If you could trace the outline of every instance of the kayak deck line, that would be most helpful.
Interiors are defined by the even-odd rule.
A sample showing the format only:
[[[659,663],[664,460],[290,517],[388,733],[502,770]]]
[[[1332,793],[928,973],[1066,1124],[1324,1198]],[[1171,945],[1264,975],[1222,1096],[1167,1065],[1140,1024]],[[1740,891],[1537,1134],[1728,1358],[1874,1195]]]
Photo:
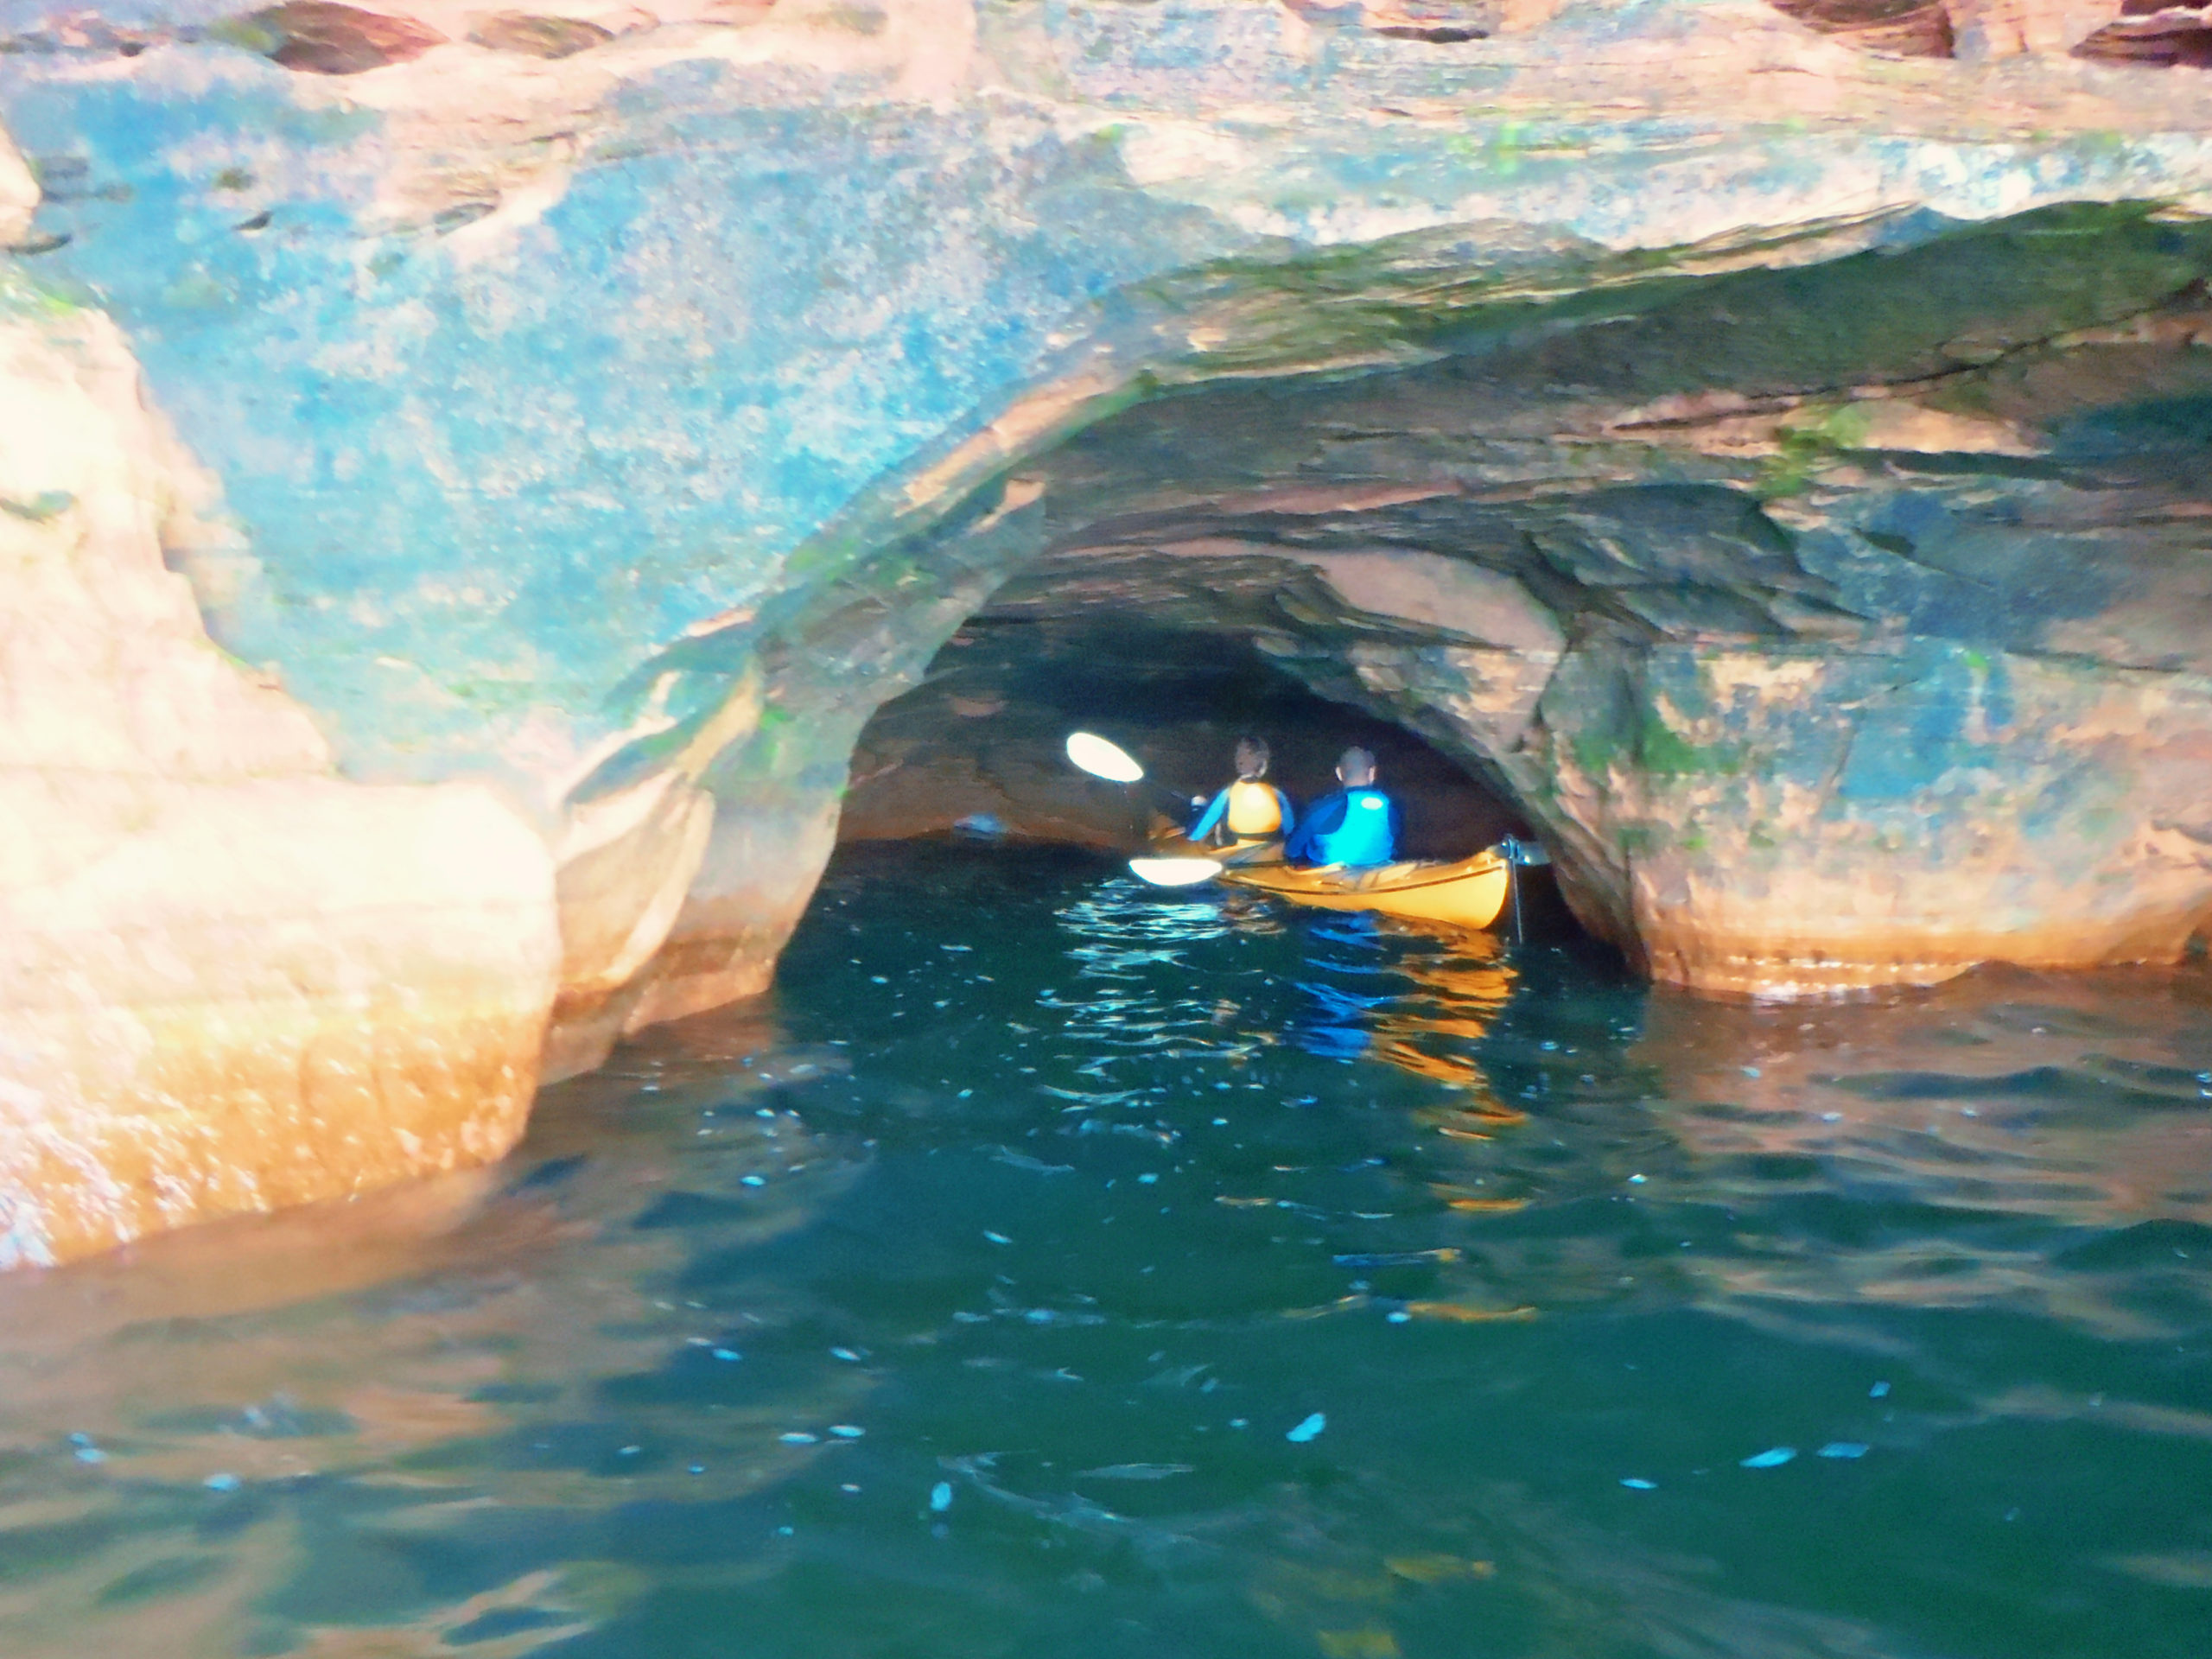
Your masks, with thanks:
[[[1429,887],[1451,885],[1486,872],[1492,866],[1481,862],[1481,855],[1446,866],[1426,861],[1406,861],[1351,874],[1334,866],[1309,867],[1312,874],[1332,877],[1351,876],[1351,880],[1341,880],[1334,884],[1345,893],[1392,893],[1421,891]],[[1224,873],[1225,876],[1240,873],[1232,868]],[[1497,859],[1495,863],[1502,868],[1504,861]]]

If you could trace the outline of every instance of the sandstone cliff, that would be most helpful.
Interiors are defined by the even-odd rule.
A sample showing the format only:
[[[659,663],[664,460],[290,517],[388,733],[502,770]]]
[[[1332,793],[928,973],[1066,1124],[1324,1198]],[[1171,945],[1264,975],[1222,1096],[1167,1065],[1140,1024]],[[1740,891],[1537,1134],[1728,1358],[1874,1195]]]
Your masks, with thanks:
[[[537,1076],[557,957],[550,862],[539,836],[480,786],[363,785],[336,778],[324,741],[295,702],[208,641],[186,584],[163,556],[217,533],[194,515],[202,480],[143,400],[137,368],[113,324],[5,275],[0,295],[0,1265],[60,1261],[188,1220],[342,1196],[394,1178],[499,1157],[520,1134]]]

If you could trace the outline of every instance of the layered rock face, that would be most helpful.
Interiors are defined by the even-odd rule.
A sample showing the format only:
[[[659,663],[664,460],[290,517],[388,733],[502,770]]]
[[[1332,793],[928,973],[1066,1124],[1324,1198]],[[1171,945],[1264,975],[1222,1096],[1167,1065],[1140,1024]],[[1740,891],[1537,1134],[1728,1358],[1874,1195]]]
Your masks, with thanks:
[[[368,785],[340,780],[307,714],[208,642],[186,583],[164,568],[163,555],[212,531],[193,518],[202,481],[143,401],[137,367],[112,324],[10,279],[0,304],[0,1266],[59,1262],[192,1219],[343,1196],[400,1177],[499,1158],[519,1136],[534,1090],[558,961],[550,858],[535,830],[476,785]]]
[[[1786,995],[1935,980],[1990,958],[2057,966],[2175,957],[2212,913],[2210,314],[2212,117],[2188,15],[2088,4],[1413,3],[699,3],[491,13],[461,5],[132,0],[95,15],[12,11],[0,72],[0,230],[11,309],[6,543],[40,574],[10,592],[9,1058],[19,1256],[58,1255],[200,1211],[304,1198],[503,1146],[532,1080],[590,1066],[623,1032],[759,992],[834,842],[855,741],[979,611],[992,638],[1047,639],[1140,616],[1164,658],[1252,652],[1319,696],[1416,734],[1552,843],[1577,912],[1655,975],[1709,991]],[[897,830],[895,754],[874,748],[857,804]],[[945,696],[900,755],[991,728]],[[140,373],[190,450],[164,445],[135,390]]]

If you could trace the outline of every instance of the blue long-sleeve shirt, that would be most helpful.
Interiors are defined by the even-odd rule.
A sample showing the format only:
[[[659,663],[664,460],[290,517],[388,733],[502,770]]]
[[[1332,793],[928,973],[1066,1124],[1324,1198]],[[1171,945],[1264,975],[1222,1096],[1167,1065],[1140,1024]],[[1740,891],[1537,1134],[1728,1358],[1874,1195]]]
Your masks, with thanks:
[[[1394,862],[1402,830],[1402,818],[1396,802],[1378,790],[1365,786],[1358,789],[1338,789],[1315,804],[1285,847],[1285,856],[1294,862],[1367,867]]]

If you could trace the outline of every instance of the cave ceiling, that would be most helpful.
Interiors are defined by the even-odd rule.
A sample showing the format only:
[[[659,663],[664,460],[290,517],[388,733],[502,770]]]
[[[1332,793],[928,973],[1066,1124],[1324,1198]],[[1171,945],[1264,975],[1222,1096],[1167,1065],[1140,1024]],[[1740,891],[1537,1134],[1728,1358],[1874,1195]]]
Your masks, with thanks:
[[[2056,210],[1794,270],[1656,281],[1610,295],[1394,321],[1430,354],[1403,368],[1235,378],[1166,390],[1021,461],[1009,474],[1033,510],[1033,537],[990,612],[1038,619],[1099,607],[1275,638],[1362,626],[1314,594],[1313,559],[1382,549],[1440,556],[1514,579],[1571,634],[1599,630],[1646,640],[1840,640],[1901,634],[2172,671],[2212,668],[2212,584],[2200,546],[2212,482],[2212,313],[2202,284],[2212,235],[2140,208]],[[873,612],[863,604],[811,635],[817,649]],[[953,569],[969,538],[955,532],[943,543]],[[1406,632],[1404,619],[1368,620],[1368,628]]]

